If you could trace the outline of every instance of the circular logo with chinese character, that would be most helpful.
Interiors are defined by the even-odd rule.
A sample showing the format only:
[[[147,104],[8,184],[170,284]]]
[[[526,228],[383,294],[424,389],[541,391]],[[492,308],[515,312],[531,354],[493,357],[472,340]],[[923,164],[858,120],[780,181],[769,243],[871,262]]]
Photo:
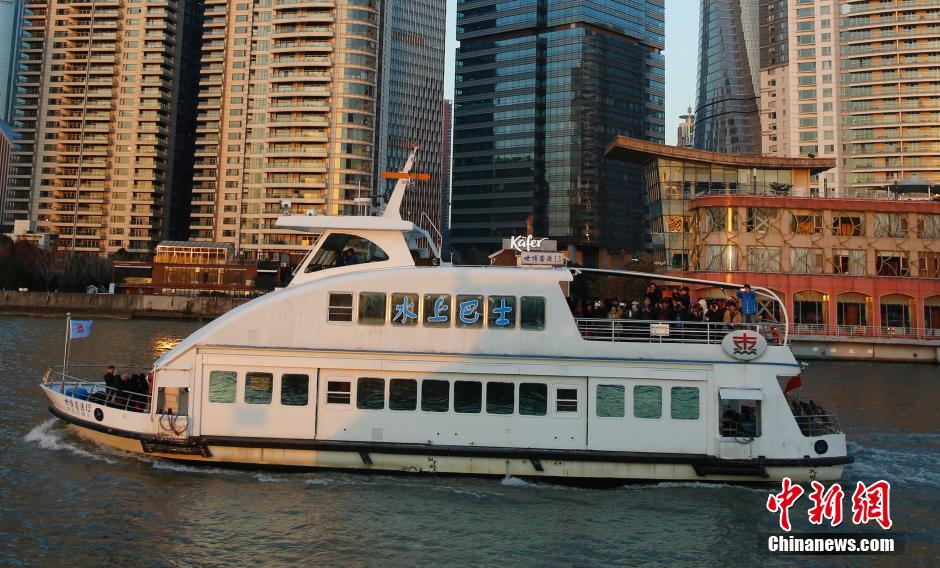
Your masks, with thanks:
[[[733,358],[744,361],[748,361],[756,359],[763,355],[767,347],[766,339],[760,334],[752,330],[746,330],[742,329],[733,331],[725,336],[722,341],[722,346],[724,351]]]
[[[99,422],[103,420],[104,415],[102,409],[98,408],[96,408],[94,412],[95,419],[99,421]]]

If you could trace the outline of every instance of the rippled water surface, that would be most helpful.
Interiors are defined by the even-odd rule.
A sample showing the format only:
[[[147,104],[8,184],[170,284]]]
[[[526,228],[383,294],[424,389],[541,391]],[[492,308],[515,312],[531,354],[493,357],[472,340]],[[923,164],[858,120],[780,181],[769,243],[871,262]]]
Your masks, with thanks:
[[[78,440],[51,417],[37,385],[46,367],[61,364],[64,324],[62,319],[0,317],[0,377],[7,393],[0,405],[0,564],[66,565],[135,564],[161,565],[294,564],[389,565],[437,564],[462,565],[654,565],[859,564],[930,565],[940,554],[940,366],[814,362],[804,375],[804,392],[840,414],[856,463],[847,469],[843,487],[882,478],[892,481],[894,530],[907,540],[905,557],[770,557],[760,536],[777,531],[775,518],[763,509],[769,489],[693,483],[637,484],[602,490],[531,483],[517,479],[445,478],[334,473],[278,473],[196,468],[119,453]],[[96,320],[91,338],[73,342],[72,364],[146,363],[199,326],[189,322]],[[794,508],[795,531],[808,531],[805,500]]]

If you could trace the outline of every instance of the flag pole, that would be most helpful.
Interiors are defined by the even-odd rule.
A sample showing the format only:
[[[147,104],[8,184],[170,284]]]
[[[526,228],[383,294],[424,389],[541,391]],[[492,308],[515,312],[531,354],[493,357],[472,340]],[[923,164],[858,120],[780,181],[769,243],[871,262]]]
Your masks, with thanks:
[[[64,395],[65,389],[65,379],[67,367],[68,355],[70,345],[71,327],[71,316],[70,312],[67,312],[66,317],[66,329],[65,342],[63,356],[61,391]]]

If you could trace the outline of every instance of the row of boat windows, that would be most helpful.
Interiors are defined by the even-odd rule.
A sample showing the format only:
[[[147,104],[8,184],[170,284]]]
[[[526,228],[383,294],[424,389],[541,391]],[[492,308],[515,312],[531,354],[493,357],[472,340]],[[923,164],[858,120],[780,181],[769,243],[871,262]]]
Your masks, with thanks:
[[[426,412],[453,412],[465,414],[479,414],[485,409],[486,413],[500,415],[547,416],[549,404],[549,389],[546,383],[428,379],[389,379],[370,377],[361,377],[355,380],[355,400],[352,380],[327,380],[326,403],[332,405],[352,405],[354,399],[356,408],[363,410],[416,411],[420,402],[420,410]],[[628,391],[625,385],[598,384],[596,388],[595,413],[598,418],[625,418]],[[634,385],[632,389],[632,417],[643,419],[661,419],[663,414],[663,387],[650,385]],[[698,420],[700,415],[700,389],[696,387],[670,387],[669,391],[670,401],[670,418],[677,420]],[[274,374],[266,372],[246,372],[243,399],[246,404],[272,404],[275,384]],[[309,375],[284,372],[280,378],[280,404],[287,406],[307,406],[309,399]],[[235,404],[237,397],[238,375],[233,371],[210,371],[208,403]],[[554,413],[576,415],[579,411],[579,390],[573,387],[556,386],[554,390]]]
[[[543,330],[545,326],[545,297],[525,296],[520,297],[501,295],[462,295],[436,294],[396,293],[363,292],[358,294],[358,306],[354,311],[353,293],[333,292],[329,294],[328,313],[328,322],[352,322],[355,313],[357,323],[365,325],[384,325],[388,323],[394,326],[410,327],[417,326],[420,319],[423,326],[434,328],[449,328],[452,322],[459,328],[515,329],[517,325],[524,330]]]

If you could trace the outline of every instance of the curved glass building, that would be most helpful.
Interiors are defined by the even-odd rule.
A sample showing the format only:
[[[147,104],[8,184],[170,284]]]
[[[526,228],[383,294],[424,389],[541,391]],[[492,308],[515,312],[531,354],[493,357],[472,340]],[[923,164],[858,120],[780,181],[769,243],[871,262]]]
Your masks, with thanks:
[[[758,53],[759,35],[758,0],[701,0],[700,36],[696,118],[694,133],[695,148],[731,154],[761,154],[761,130],[759,112],[759,57]]]

